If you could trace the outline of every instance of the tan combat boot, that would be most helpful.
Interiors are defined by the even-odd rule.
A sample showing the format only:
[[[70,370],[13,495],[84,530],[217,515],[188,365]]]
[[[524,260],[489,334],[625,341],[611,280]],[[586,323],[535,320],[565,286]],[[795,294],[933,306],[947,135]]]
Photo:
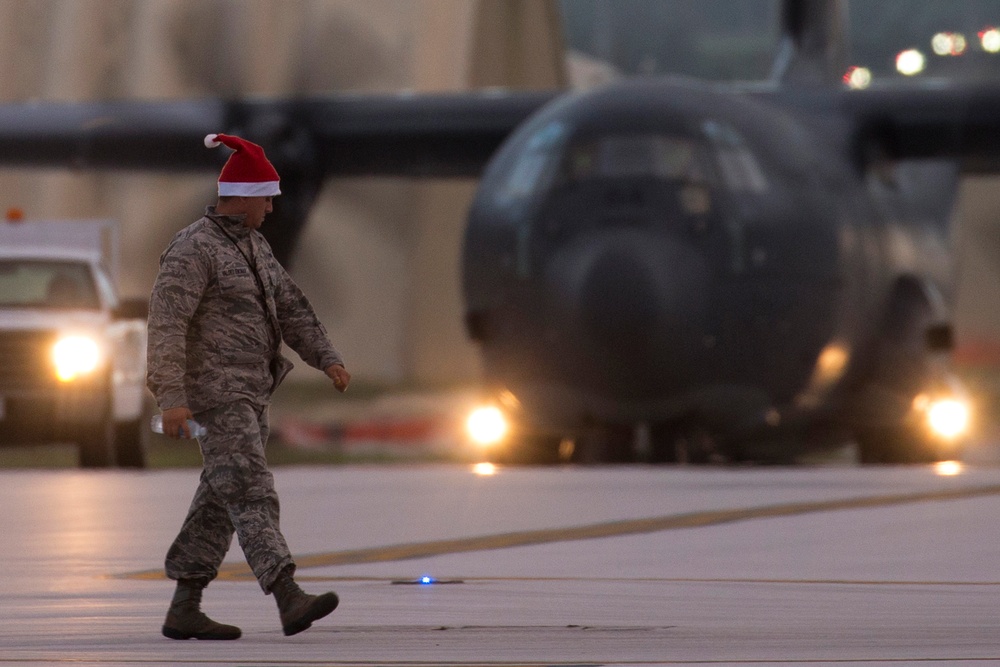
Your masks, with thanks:
[[[338,606],[339,600],[337,595],[333,592],[328,592],[317,596],[306,594],[296,583],[289,572],[283,572],[269,589],[275,597],[279,612],[284,634],[288,636],[296,634],[309,628],[313,622],[324,617],[332,612]]]
[[[193,638],[201,640],[229,640],[241,638],[241,630],[237,627],[216,622],[211,619],[200,610],[200,606],[204,584],[199,581],[189,580],[178,580],[176,590],[162,628],[162,635],[172,639],[183,640]]]

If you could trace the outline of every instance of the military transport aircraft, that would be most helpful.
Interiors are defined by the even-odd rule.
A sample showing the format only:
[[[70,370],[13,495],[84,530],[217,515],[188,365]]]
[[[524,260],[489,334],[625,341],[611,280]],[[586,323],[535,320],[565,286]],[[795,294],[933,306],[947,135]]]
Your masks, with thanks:
[[[282,176],[282,191],[268,232],[278,256],[287,260],[323,179],[340,176],[483,177],[467,222],[464,283],[467,331],[482,346],[486,382],[512,429],[508,457],[525,460],[728,460],[787,457],[804,443],[825,444],[853,437],[864,462],[920,461],[954,456],[953,417],[962,418],[961,392],[946,363],[951,342],[951,258],[948,223],[960,173],[1000,170],[1000,88],[926,84],[851,91],[843,85],[845,4],[837,0],[785,0],[782,14],[784,42],[772,82],[755,85],[714,84],[672,77],[630,79],[588,92],[498,93],[421,96],[337,96],[285,99],[13,105],[0,106],[0,165],[176,170],[219,169],[218,153],[202,148],[207,133],[229,131],[263,144]]]

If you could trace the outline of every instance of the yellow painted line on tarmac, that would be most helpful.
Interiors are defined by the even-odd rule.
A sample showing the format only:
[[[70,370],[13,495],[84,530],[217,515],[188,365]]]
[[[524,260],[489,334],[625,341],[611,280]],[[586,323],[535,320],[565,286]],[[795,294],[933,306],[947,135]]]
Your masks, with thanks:
[[[298,569],[405,560],[442,555],[650,533],[672,530],[703,527],[753,520],[801,515],[813,513],[875,508],[916,503],[955,500],[1000,494],[1000,484],[974,487],[818,501],[787,503],[744,508],[704,511],[647,518],[620,520],[572,527],[519,531],[463,538],[428,541],[360,549],[310,554],[295,557]],[[229,563],[220,567],[219,578],[234,580],[254,578],[250,569],[244,563]],[[146,570],[118,575],[125,579],[154,580],[165,578],[162,570]]]

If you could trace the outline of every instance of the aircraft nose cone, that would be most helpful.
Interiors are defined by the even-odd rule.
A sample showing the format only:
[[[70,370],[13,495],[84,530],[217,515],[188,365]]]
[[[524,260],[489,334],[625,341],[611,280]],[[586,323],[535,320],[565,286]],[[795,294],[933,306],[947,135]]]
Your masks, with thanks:
[[[610,350],[622,346],[632,348],[646,344],[656,328],[660,309],[666,305],[660,297],[660,290],[653,272],[641,261],[620,249],[612,249],[595,258],[589,270],[585,273],[578,297],[579,318],[583,330],[593,335],[595,340]]]
[[[564,249],[550,266],[549,279],[550,312],[555,313],[553,325],[567,345],[584,352],[576,357],[577,362],[596,364],[604,369],[603,375],[629,381],[666,374],[679,380],[695,362],[706,334],[707,270],[702,254],[681,239],[648,234],[638,230],[616,231],[587,237]]]

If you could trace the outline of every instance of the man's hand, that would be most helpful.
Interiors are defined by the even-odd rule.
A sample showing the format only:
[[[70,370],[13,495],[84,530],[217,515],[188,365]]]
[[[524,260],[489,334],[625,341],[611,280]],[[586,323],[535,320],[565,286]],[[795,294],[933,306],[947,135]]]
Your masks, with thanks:
[[[345,392],[350,382],[351,374],[342,365],[336,364],[325,369],[325,373],[333,382],[336,389],[341,392]]]
[[[189,408],[185,406],[181,406],[162,411],[163,430],[165,435],[171,438],[177,439],[181,437],[190,438],[191,434],[187,422],[188,419],[193,419],[193,415]]]

